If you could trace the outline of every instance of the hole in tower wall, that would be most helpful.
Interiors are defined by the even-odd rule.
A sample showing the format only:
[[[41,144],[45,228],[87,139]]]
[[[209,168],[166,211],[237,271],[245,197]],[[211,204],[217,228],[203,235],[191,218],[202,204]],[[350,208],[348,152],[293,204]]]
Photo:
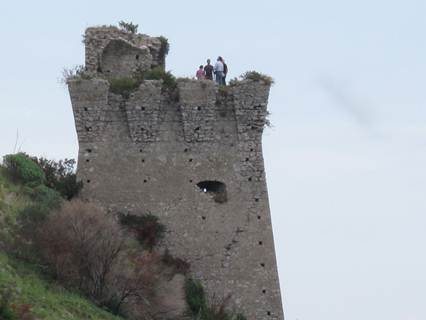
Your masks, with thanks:
[[[202,181],[198,183],[197,184],[201,191],[207,194],[211,195],[215,202],[220,203],[225,203],[227,200],[227,195],[226,186],[224,183],[217,181],[212,181],[208,180],[206,181]]]
[[[139,55],[137,55],[135,56],[136,60],[139,60]]]

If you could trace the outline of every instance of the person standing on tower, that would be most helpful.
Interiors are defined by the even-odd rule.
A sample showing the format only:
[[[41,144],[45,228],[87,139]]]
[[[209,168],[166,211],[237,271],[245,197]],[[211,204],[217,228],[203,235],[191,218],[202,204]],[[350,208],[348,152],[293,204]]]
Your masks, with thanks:
[[[223,83],[224,65],[222,61],[222,57],[219,56],[214,67],[214,71],[216,79],[216,83],[220,85],[224,84]]]
[[[211,63],[211,60],[209,59],[207,59],[207,64],[204,68],[205,75],[205,79],[212,80],[213,80],[213,66],[209,63]]]
[[[203,66],[201,65],[200,64],[199,68],[196,73],[196,77],[198,80],[202,80],[205,79],[205,71],[203,70]]]
[[[221,59],[223,60],[221,60],[223,64],[224,69],[223,74],[222,84],[225,85],[226,85],[226,77],[228,72],[228,68],[226,63],[225,62],[223,58]]]

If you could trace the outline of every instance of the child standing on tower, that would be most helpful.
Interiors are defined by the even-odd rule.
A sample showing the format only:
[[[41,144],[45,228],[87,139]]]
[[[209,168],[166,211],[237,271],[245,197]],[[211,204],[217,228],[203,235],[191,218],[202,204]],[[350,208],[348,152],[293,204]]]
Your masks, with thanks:
[[[199,80],[204,80],[205,78],[205,72],[203,68],[203,65],[200,65],[199,68],[196,73],[196,78]]]

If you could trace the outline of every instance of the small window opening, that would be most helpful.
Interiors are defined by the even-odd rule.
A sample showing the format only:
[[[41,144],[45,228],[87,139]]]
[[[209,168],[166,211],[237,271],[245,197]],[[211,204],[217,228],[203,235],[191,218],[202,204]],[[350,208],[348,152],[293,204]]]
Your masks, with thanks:
[[[144,163],[145,161],[145,159],[141,159],[141,162]]]
[[[252,148],[251,147],[250,152],[253,152],[255,150]]]
[[[199,107],[198,105],[197,110],[200,111],[201,109],[200,105]]]
[[[185,147],[184,152],[188,152],[188,148],[186,148]]]
[[[202,216],[202,220],[206,220],[206,217],[204,216]]]
[[[248,181],[252,181],[252,177],[250,177],[249,176]]]
[[[257,242],[260,244],[258,245],[263,245],[263,242],[261,241]]]
[[[192,162],[194,160],[191,158],[187,161]]]
[[[144,111],[145,111],[145,107],[141,107],[141,110]]]
[[[271,314],[271,312],[269,311],[267,311],[267,315],[270,316]]]
[[[88,111],[88,108],[86,107],[84,107],[84,111]]]
[[[86,159],[86,162],[90,162],[90,159]]]
[[[92,152],[92,149],[86,149],[87,152],[90,153]]]
[[[257,219],[260,220],[261,218],[260,214],[259,216],[258,214]]]
[[[147,183],[147,180],[145,179],[142,181],[145,183]]]
[[[199,131],[200,129],[200,127],[197,127],[193,130],[195,131]]]
[[[197,185],[203,193],[205,193],[211,195],[215,202],[220,203],[225,203],[227,200],[227,195],[226,186],[224,183],[217,181],[212,181],[206,180],[208,181],[202,181],[197,184]]]
[[[259,202],[259,198],[255,198],[255,202]]]
[[[136,60],[139,60],[139,55],[137,55],[135,56]]]
[[[265,294],[266,292],[265,288],[264,290],[263,288],[262,293]]]
[[[85,181],[88,183],[90,183],[92,181],[88,179],[88,180]]]
[[[191,179],[188,181],[191,183],[194,181]]]
[[[263,267],[265,267],[265,263],[263,263],[259,264]]]

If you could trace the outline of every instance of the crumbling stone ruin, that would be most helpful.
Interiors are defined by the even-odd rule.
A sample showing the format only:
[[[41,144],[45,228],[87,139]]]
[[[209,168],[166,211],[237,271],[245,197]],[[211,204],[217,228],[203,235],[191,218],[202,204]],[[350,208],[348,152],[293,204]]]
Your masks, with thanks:
[[[178,79],[174,98],[165,88],[161,80],[144,80],[129,96],[111,93],[108,77],[132,77],[136,70],[149,70],[155,67],[165,68],[165,53],[159,38],[127,32],[113,27],[87,28],[85,35],[86,53],[86,70],[93,76],[70,79],[68,83],[79,143],[78,176],[84,183],[81,197],[98,202],[113,211],[135,213],[149,212],[158,216],[168,230],[162,245],[174,255],[183,258],[191,264],[191,276],[201,280],[209,294],[219,297],[230,296],[233,307],[245,314],[248,320],[274,319],[282,320],[283,316],[262,152],[262,134],[266,121],[270,84],[260,81],[240,80],[225,88],[219,88],[213,81],[203,80]]]

